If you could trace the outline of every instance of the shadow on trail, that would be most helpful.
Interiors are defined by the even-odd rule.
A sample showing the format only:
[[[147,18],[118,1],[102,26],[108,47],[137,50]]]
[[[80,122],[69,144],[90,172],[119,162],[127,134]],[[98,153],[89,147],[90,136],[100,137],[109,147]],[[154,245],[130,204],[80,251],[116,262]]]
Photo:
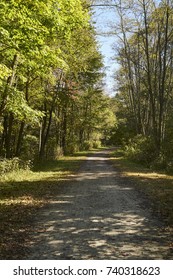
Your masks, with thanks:
[[[145,209],[144,200],[140,198],[138,193],[134,191],[133,187],[128,184],[127,180],[122,178],[107,162],[108,158],[107,152],[102,152],[95,155],[91,155],[81,169],[79,174],[71,178],[59,191],[58,196],[52,197],[51,203],[40,214],[35,221],[36,229],[31,235],[32,241],[29,245],[30,251],[29,259],[172,259],[173,256],[169,250],[169,245],[171,241],[171,237],[164,229],[162,223],[155,218],[153,218],[149,209]]]

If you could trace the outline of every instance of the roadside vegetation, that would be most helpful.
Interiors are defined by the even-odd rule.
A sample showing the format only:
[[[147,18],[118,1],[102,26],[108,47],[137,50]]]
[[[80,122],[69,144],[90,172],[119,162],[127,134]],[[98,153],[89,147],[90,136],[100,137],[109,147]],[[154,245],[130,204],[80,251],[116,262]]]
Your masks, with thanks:
[[[128,178],[136,189],[141,192],[141,195],[147,199],[149,207],[152,209],[154,214],[159,216],[165,223],[170,231],[173,229],[173,175],[167,174],[163,172],[155,171],[140,164],[130,160],[125,157],[123,151],[119,149],[111,153],[111,160],[115,167],[121,171],[122,175]]]
[[[60,192],[64,181],[68,180],[68,176],[69,176],[76,172],[86,156],[86,152],[82,152],[74,155],[75,156],[62,157],[58,160],[51,160],[36,164],[34,168],[30,169],[28,167],[25,169],[21,169],[13,166],[13,171],[1,174],[0,181],[0,225],[1,223],[0,232],[0,259],[17,259],[23,257],[27,254],[25,247],[30,230],[32,230],[32,222],[37,212],[41,207],[45,206],[49,199]]]
[[[26,1],[2,0],[0,4],[0,224],[0,257],[10,258],[10,254],[19,253],[20,247],[27,235],[28,226],[35,212],[44,205],[51,195],[60,192],[59,182],[63,183],[72,173],[76,171],[85,157],[85,153],[79,152],[111,145],[123,146],[123,154],[116,151],[111,160],[123,171],[123,175],[128,176],[140,191],[149,198],[156,213],[161,214],[168,226],[172,226],[173,222],[173,166],[173,17],[172,1],[165,0],[129,1],[103,1],[103,6],[118,3],[118,5],[113,5],[117,15],[115,25],[111,27],[119,39],[114,47],[115,57],[115,63],[119,65],[114,76],[116,88],[115,97],[106,95],[104,88],[104,69],[103,58],[100,52],[92,17],[92,5],[99,4],[97,0],[55,0]]]
[[[126,5],[126,1],[120,1],[116,9],[117,13],[117,20],[114,27],[117,32],[118,43],[114,45],[115,60],[119,65],[114,77],[116,84],[116,95],[113,99],[115,103],[115,112],[117,120],[117,125],[112,131],[108,143],[117,146],[122,147],[122,151],[116,151],[112,158],[112,162],[122,170],[124,176],[130,178],[137,189],[141,191],[141,195],[146,196],[152,204],[155,213],[161,215],[169,226],[173,226],[173,127],[172,123],[173,109],[173,73],[172,69],[173,61],[172,48],[173,38],[172,34],[173,28],[173,12],[172,1],[165,0],[157,1],[153,0],[145,1],[129,1],[129,6]]]
[[[153,0],[145,1],[136,1],[129,1],[129,7],[126,6],[126,1],[119,1],[120,5],[117,8],[117,15],[116,30],[118,30],[118,42],[114,48],[116,62],[120,65],[115,74],[116,87],[117,93],[114,99],[117,105],[116,109],[117,125],[111,137],[114,144],[121,145],[124,147],[125,155],[129,160],[142,164],[146,167],[158,170],[164,170],[169,173],[173,172],[173,124],[173,73],[172,69],[173,61],[172,48],[173,38],[172,34],[173,28],[173,10],[172,1],[165,0],[157,1]]]

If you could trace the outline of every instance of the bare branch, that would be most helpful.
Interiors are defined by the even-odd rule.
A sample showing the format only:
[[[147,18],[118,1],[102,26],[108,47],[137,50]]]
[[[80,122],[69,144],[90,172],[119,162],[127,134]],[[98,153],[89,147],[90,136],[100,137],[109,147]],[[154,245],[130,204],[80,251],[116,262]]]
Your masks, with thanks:
[[[90,5],[88,6],[90,7],[120,7],[116,4],[92,4]]]

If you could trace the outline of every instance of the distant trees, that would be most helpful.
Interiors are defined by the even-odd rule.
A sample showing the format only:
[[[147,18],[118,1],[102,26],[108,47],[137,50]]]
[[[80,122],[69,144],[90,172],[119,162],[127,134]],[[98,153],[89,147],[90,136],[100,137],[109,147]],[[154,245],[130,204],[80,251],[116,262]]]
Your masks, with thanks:
[[[131,127],[129,136],[141,135],[149,141],[151,145],[151,150],[156,152],[152,160],[161,157],[163,161],[169,160],[170,161],[173,155],[173,151],[170,147],[169,142],[172,141],[172,127],[170,123],[172,116],[173,109],[172,105],[173,97],[173,58],[172,53],[173,39],[172,35],[173,29],[173,10],[172,1],[161,1],[157,4],[158,1],[148,1],[144,0],[140,1],[130,1],[130,18],[128,17],[127,10],[122,9],[121,4],[117,11],[120,19],[118,28],[120,32],[120,44],[116,49],[117,60],[121,66],[115,77],[118,83],[118,94],[116,98],[119,104],[120,115],[124,117],[129,131]],[[120,4],[125,1],[119,1]]]

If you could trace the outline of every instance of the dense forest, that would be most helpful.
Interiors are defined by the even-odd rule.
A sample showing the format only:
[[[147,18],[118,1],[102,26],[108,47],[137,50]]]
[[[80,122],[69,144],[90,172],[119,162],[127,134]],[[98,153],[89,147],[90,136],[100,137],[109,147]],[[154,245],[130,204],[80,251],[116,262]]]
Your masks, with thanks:
[[[13,0],[0,0],[0,259],[13,260],[43,260],[65,260],[142,259],[173,259],[173,106],[173,0]],[[112,74],[113,85],[106,86],[110,73],[101,46],[101,40],[106,41],[106,51],[110,35],[114,42],[111,53],[114,70]],[[110,25],[98,26],[97,16],[104,20],[106,13]]]
[[[115,58],[118,62],[120,66],[114,77],[117,83],[117,93],[116,97],[118,109],[117,112],[118,125],[116,142],[120,144],[124,143],[126,156],[132,159],[157,168],[165,168],[171,171],[173,163],[173,128],[172,124],[173,118],[173,39],[173,1],[165,0],[162,1],[144,0],[138,1],[121,1],[116,1],[118,4],[116,8],[118,19],[114,31],[118,37],[118,43],[114,46],[115,54]]]
[[[171,169],[173,164],[173,128],[172,124],[173,96],[173,1],[133,0],[127,1],[115,0],[107,1],[71,0],[46,0],[38,1],[2,0],[0,5],[0,159],[8,159],[19,158],[25,160],[56,158],[63,154],[70,154],[80,150],[85,150],[103,145],[122,145],[127,157],[150,166]],[[104,66],[92,20],[93,6],[106,6],[116,11],[116,17],[112,30],[118,40],[114,46],[114,61],[120,65],[114,76],[115,82],[115,90],[114,97],[110,97],[104,93]]]
[[[91,23],[91,11],[86,0],[66,0],[20,1],[12,0],[10,1],[1,1],[0,8],[0,89],[1,93],[0,98],[0,156],[7,159],[17,157],[25,159],[44,158],[55,158],[62,154],[72,153],[80,149],[87,149],[100,146],[100,140],[106,138],[106,133],[115,123],[115,117],[111,109],[111,101],[102,91],[103,63],[101,55],[98,50],[98,45],[96,41],[95,31]]]

